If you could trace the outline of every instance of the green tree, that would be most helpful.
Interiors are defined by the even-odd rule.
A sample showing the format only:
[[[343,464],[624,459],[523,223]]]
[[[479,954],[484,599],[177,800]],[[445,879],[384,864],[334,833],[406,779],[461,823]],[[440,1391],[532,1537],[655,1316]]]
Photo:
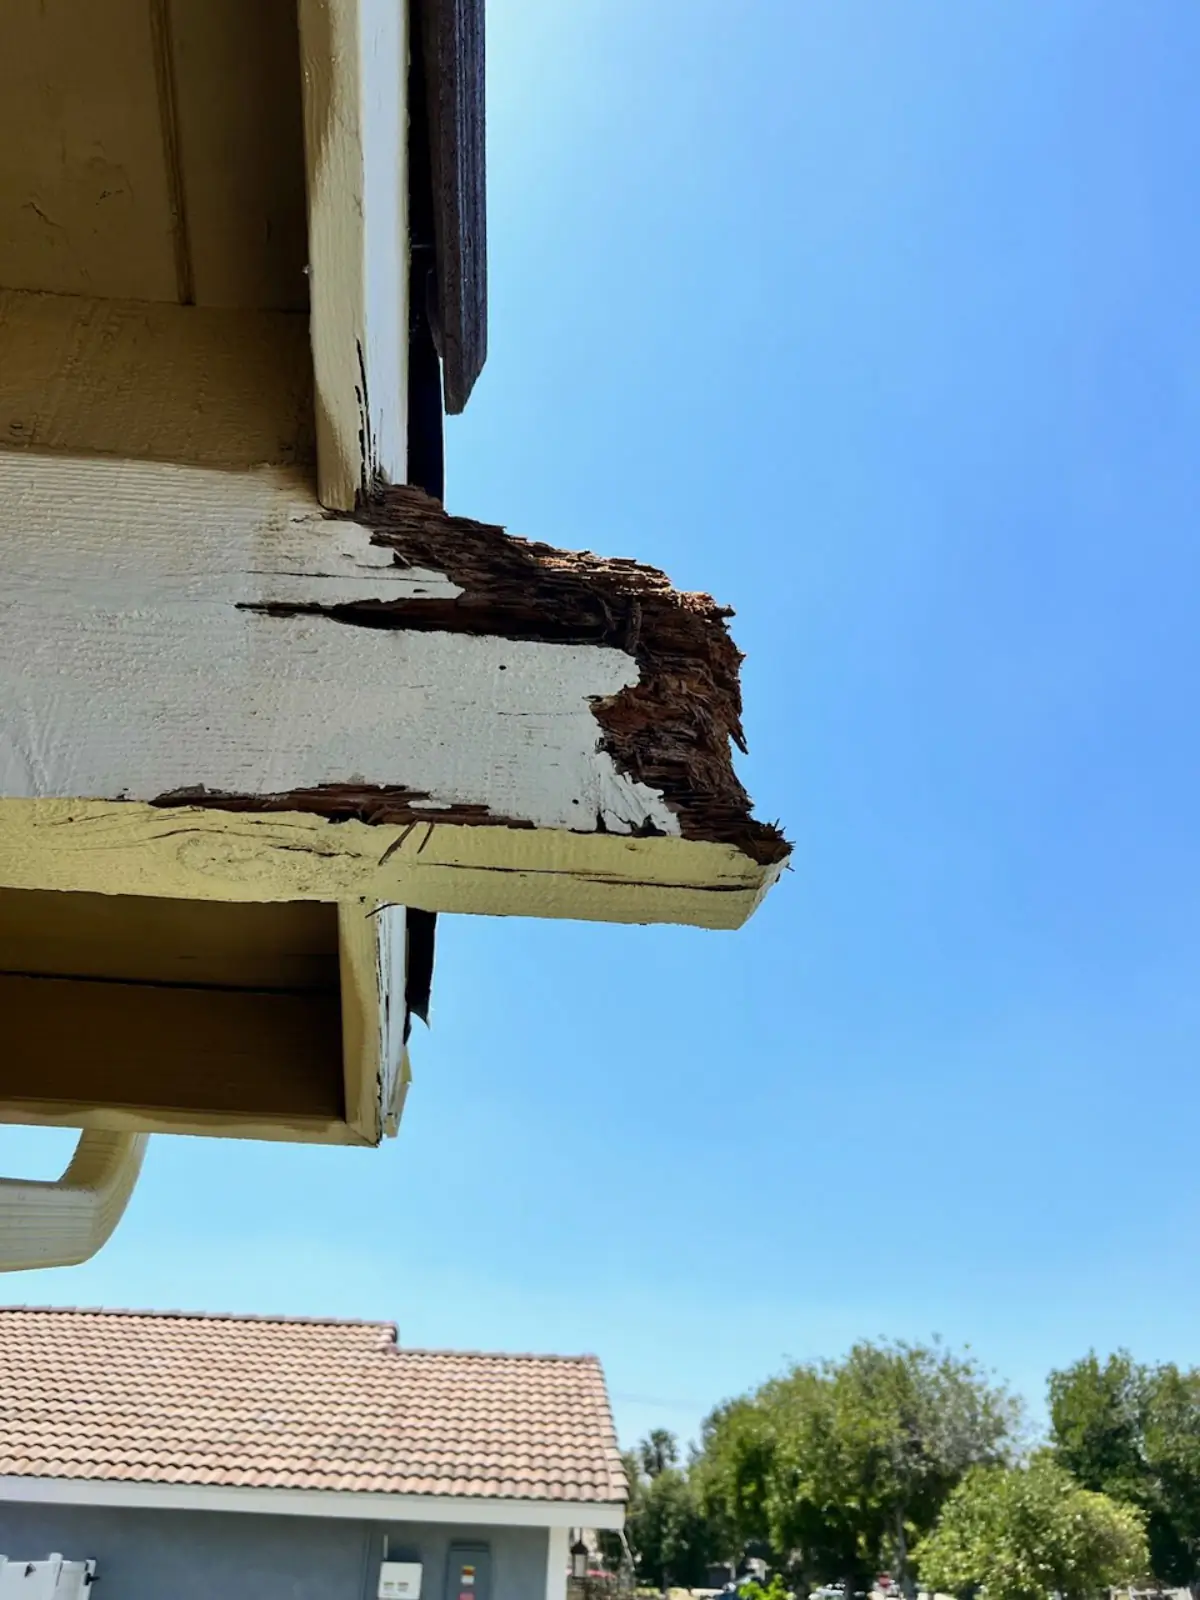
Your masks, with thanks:
[[[608,1572],[618,1574],[627,1572],[632,1560],[632,1550],[627,1533],[615,1530],[599,1530],[597,1536],[602,1563]],[[643,1484],[640,1458],[635,1451],[624,1451],[621,1457],[627,1490],[626,1521],[627,1530],[632,1524],[637,1502]],[[634,1567],[636,1575],[636,1561]]]
[[[637,1445],[638,1455],[642,1469],[648,1477],[655,1478],[677,1463],[679,1458],[678,1442],[674,1434],[664,1429],[654,1429]]]
[[[1200,1586],[1200,1371],[1181,1372],[1175,1365],[1141,1366],[1122,1350],[1101,1363],[1094,1353],[1049,1377],[1053,1457],[1086,1488],[1130,1502],[1141,1510],[1146,1520],[1152,1574],[1162,1584]]]
[[[766,1487],[765,1505],[771,1546],[811,1581],[844,1580],[849,1598],[859,1590],[868,1591],[877,1559],[881,1528],[874,1503],[855,1481],[855,1466],[843,1429],[847,1417],[836,1392],[837,1368],[829,1364],[795,1367],[788,1375],[765,1386],[759,1396],[775,1426],[775,1450]]]
[[[1054,1458],[1085,1487],[1140,1505],[1146,1504],[1150,1478],[1145,1452],[1148,1371],[1134,1363],[1126,1351],[1111,1355],[1102,1366],[1094,1352],[1068,1368],[1050,1373],[1048,1388]]]
[[[766,1538],[779,1559],[786,1559],[810,1580],[844,1579],[849,1591],[869,1589],[874,1573],[889,1565],[909,1594],[915,1586],[910,1546],[933,1526],[944,1499],[972,1465],[1006,1460],[1018,1418],[1017,1403],[971,1360],[935,1347],[862,1343],[841,1362],[797,1366],[748,1397],[719,1408],[706,1422],[697,1477],[703,1502],[728,1554],[751,1539]]]
[[[1200,1594],[1200,1370],[1181,1372],[1172,1364],[1157,1367],[1151,1376],[1146,1414],[1146,1457],[1154,1482],[1156,1504],[1151,1515],[1151,1551],[1154,1573],[1165,1583],[1191,1586],[1194,1594]]]
[[[1144,1577],[1149,1560],[1142,1517],[1136,1509],[1082,1487],[1047,1455],[1022,1468],[973,1468],[949,1497],[933,1533],[924,1540],[919,1550],[923,1579],[931,1589],[990,1600],[1087,1600],[1109,1587]]]
[[[692,1587],[704,1585],[711,1553],[711,1541],[698,1490],[691,1474],[675,1466],[679,1453],[675,1436],[657,1429],[623,1458],[629,1487],[625,1532],[639,1582],[658,1585],[664,1593],[673,1585]]]
[[[700,1446],[693,1472],[715,1551],[719,1559],[736,1561],[748,1544],[769,1543],[770,1531],[767,1500],[778,1441],[776,1420],[770,1407],[757,1397],[729,1401],[716,1408],[702,1425]]]
[[[776,1572],[765,1585],[754,1579],[744,1582],[738,1586],[737,1592],[740,1600],[793,1600],[781,1575]]]

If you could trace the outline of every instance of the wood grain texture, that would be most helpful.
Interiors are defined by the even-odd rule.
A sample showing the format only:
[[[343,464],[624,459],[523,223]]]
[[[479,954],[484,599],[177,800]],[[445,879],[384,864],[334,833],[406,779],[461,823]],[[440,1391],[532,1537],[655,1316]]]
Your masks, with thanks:
[[[11,887],[252,902],[357,899],[414,906],[433,911],[530,916],[628,923],[677,923],[716,929],[737,929],[751,915],[783,867],[759,865],[734,846],[664,837],[639,837],[441,823],[434,819],[406,825],[335,822],[310,814],[221,812],[201,805],[161,808],[130,802],[0,799],[0,883]]]
[[[402,1032],[405,967],[404,907],[374,906],[362,901],[341,903],[338,913],[346,1122],[367,1143],[378,1143],[384,1133],[395,1135],[411,1071]]]
[[[0,286],[61,293],[158,301],[175,301],[177,288],[170,189],[161,128],[154,41],[149,0],[4,0],[0,8]]]
[[[167,8],[181,185],[187,220],[192,287],[197,305],[301,311],[308,306],[305,175],[298,31],[295,0],[168,0]]]
[[[629,559],[571,551],[513,536],[501,527],[446,513],[440,503],[412,488],[382,490],[359,508],[358,518],[402,565],[442,569],[461,592],[451,601],[431,597],[335,607],[330,613],[349,624],[408,630],[440,630],[523,641],[618,648],[637,665],[638,677],[613,696],[591,700],[603,752],[612,755],[620,773],[660,793],[677,822],[672,828],[687,838],[733,842],[762,863],[784,860],[790,849],[778,826],[757,821],[732,763],[732,748],[747,749],[741,722],[740,653],[728,630],[731,611],[703,593],[679,592],[661,570]],[[371,804],[369,820],[390,820],[382,795]]]
[[[436,247],[438,300],[437,317],[446,410],[452,414],[462,412],[487,357],[487,230],[486,203],[485,0],[415,0],[424,73],[424,114],[426,119]]]
[[[394,490],[353,518],[328,519],[296,476],[275,468],[233,475],[196,468],[0,453],[0,797],[0,883],[25,888],[239,900],[352,899],[451,910],[738,926],[776,875],[788,850],[777,831],[754,822],[729,760],[728,735],[737,728],[736,662],[720,609],[704,596],[680,596],[653,570],[510,539],[499,530],[447,518],[412,491]]]
[[[331,526],[292,478],[273,472],[231,474],[137,463],[0,453],[0,793],[12,797],[154,800],[229,795],[263,799],[345,785],[405,791],[408,815],[425,818],[466,806],[481,819],[507,819],[532,827],[679,834],[679,819],[652,788],[624,776],[599,744],[593,704],[638,681],[637,663],[620,648],[349,626],[304,607],[455,595],[458,587],[437,572],[397,564],[352,520]],[[270,615],[279,606],[297,606],[296,615]]]
[[[313,461],[312,379],[306,318],[299,314],[208,309],[0,290],[0,446],[236,467],[266,463],[299,464]]]
[[[339,907],[339,966],[342,997],[341,1013],[345,1119],[366,1141],[375,1143],[380,1136],[379,1081],[382,994],[377,956],[377,936],[365,904],[350,902]]]

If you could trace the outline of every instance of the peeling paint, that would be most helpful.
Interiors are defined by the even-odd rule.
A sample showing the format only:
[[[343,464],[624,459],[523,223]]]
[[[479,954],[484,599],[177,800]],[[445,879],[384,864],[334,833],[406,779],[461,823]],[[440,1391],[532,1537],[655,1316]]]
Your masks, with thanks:
[[[779,828],[752,818],[749,798],[733,771],[731,743],[744,751],[739,674],[742,658],[726,627],[732,611],[703,594],[676,591],[662,571],[631,560],[576,553],[510,536],[503,528],[448,515],[438,503],[412,488],[388,488],[360,506],[354,516],[404,566],[437,568],[462,591],[450,602],[404,599],[388,603],[334,608],[327,613],[362,626],[441,631],[614,648],[634,658],[639,674],[616,693],[592,700],[602,748],[623,775],[664,797],[684,837],[732,843],[763,865],[782,862],[791,851]]]
[[[422,823],[422,849],[436,828],[544,830],[700,841],[730,847],[764,868],[784,861],[789,848],[776,828],[755,821],[732,765],[731,742],[741,743],[738,652],[725,627],[729,613],[704,595],[679,594],[656,569],[516,540],[498,528],[450,516],[417,490],[381,489],[351,517],[327,518],[293,476],[274,470],[236,474],[139,462],[0,455],[0,522],[7,581],[0,599],[0,794],[17,799],[87,799],[230,811],[292,812],[391,827]]]

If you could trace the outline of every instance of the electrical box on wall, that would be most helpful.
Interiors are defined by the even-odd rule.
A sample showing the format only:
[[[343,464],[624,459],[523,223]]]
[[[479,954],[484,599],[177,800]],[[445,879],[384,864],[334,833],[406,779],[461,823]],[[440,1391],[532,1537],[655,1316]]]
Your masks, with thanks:
[[[420,1600],[422,1563],[384,1560],[381,1566],[377,1600]]]
[[[52,1554],[45,1560],[14,1559],[0,1554],[0,1596],[32,1600],[78,1600],[91,1594],[91,1586],[96,1580],[96,1564],[95,1560],[79,1561],[64,1560],[60,1554]]]
[[[491,1600],[491,1561],[490,1546],[479,1543],[451,1543],[447,1553],[445,1600]]]

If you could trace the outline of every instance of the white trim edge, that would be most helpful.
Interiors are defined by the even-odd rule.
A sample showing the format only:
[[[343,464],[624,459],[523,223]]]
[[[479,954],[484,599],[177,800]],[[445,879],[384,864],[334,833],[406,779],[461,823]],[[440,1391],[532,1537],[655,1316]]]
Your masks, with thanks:
[[[561,1528],[622,1529],[625,1523],[624,1504],[341,1491],[133,1482],[0,1475],[0,1502],[102,1506],[128,1508],[250,1513],[325,1518]]]
[[[548,1548],[545,1593],[545,1600],[565,1600],[567,1589],[567,1565],[569,1558],[570,1529],[566,1526],[553,1526],[548,1531]]]
[[[408,7],[399,0],[300,0],[299,11],[308,197],[311,338],[316,392],[319,493],[323,505],[352,511],[360,487],[369,487],[377,474],[396,484],[406,481],[408,305],[407,131]]]
[[[360,8],[358,70],[361,94],[363,294],[365,319],[363,360],[368,390],[363,397],[371,467],[390,483],[403,484],[407,477],[407,377],[409,312],[408,157],[408,7],[393,0],[372,0]]]

